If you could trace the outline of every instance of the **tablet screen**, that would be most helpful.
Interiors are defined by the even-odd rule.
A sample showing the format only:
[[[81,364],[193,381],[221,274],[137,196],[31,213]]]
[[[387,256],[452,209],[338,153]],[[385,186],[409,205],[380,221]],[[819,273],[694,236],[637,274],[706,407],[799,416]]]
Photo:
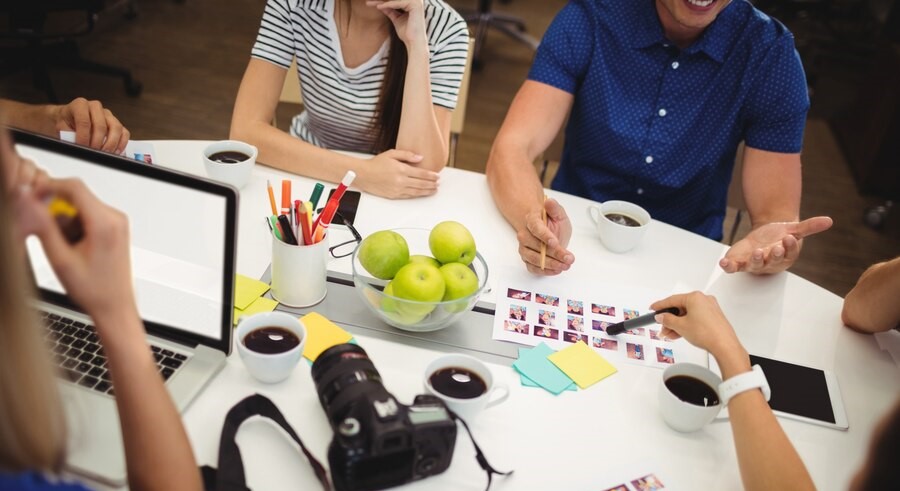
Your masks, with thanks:
[[[774,410],[792,414],[830,423],[835,423],[835,418],[824,372],[820,370],[779,361],[753,355],[750,355],[751,364],[761,366],[770,386],[771,394],[769,405]]]

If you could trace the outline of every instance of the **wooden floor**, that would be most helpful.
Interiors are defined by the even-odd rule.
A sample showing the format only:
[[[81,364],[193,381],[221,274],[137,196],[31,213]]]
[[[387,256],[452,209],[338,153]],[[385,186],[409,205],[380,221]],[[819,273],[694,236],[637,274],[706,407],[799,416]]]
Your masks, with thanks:
[[[220,1],[190,0],[180,3],[170,0],[137,0],[140,15],[134,20],[125,20],[119,8],[103,15],[99,31],[84,39],[81,46],[86,58],[131,68],[144,85],[143,95],[135,99],[125,96],[120,80],[89,74],[57,71],[53,77],[59,96],[66,101],[79,95],[104,101],[130,129],[135,139],[219,139],[227,137],[234,98],[258,28],[265,0]],[[807,241],[801,258],[792,271],[843,297],[867,265],[900,254],[900,209],[894,212],[885,231],[877,232],[864,226],[861,220],[864,208],[881,202],[876,198],[859,195],[848,167],[825,120],[809,120],[804,148],[804,185],[803,216],[830,215],[836,220],[833,230]],[[526,76],[533,54],[529,49],[500,34],[492,32],[484,49],[484,68],[473,75],[465,129],[459,141],[458,167],[482,172],[492,141],[516,91]],[[495,1],[496,9],[523,17],[532,33],[540,37],[564,0],[514,0],[507,4]],[[43,93],[34,90],[26,72],[0,79],[0,95],[30,102],[45,102]],[[816,94],[812,102],[816,108],[816,99],[851,99],[847,94]],[[450,0],[456,8],[474,8],[475,0]],[[280,121],[290,119],[291,107],[279,110]]]

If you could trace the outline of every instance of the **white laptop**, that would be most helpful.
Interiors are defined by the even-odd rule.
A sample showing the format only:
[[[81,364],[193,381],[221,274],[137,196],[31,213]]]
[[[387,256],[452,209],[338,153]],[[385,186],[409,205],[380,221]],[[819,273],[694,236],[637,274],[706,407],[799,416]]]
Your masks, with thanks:
[[[132,265],[137,302],[160,372],[177,407],[182,411],[224,365],[232,345],[233,288],[235,264],[237,193],[234,188],[203,179],[15,130],[16,150],[55,177],[79,177],[103,201],[129,215]],[[68,469],[113,486],[126,483],[126,467],[117,410],[103,351],[92,328],[91,319],[70,302],[35,237],[27,243],[30,265],[41,297],[38,307],[44,313],[47,343],[61,375],[60,385],[70,430]]]

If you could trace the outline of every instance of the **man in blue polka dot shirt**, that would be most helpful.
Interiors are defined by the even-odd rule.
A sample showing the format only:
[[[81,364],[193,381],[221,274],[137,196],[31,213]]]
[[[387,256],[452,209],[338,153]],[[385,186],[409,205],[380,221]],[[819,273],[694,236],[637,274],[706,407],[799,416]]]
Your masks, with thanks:
[[[802,238],[828,229],[832,222],[828,216],[799,221],[801,186],[800,149],[809,102],[803,70],[790,33],[783,25],[760,12],[745,0],[572,0],[556,17],[542,40],[527,80],[517,94],[491,151],[486,174],[499,209],[518,232],[520,255],[532,273],[557,274],[570,268],[575,256],[567,248],[572,229],[565,210],[554,200],[543,201],[543,189],[530,164],[550,145],[569,114],[562,162],[552,188],[601,202],[614,198],[642,205],[655,218],[716,240],[721,238],[727,194],[738,144],[744,141],[743,188],[753,227],[752,233],[732,246],[719,265],[727,272],[776,273],[789,267],[798,257]],[[540,269],[541,243],[547,244],[546,268]],[[544,225],[541,209],[546,209],[549,221]]]

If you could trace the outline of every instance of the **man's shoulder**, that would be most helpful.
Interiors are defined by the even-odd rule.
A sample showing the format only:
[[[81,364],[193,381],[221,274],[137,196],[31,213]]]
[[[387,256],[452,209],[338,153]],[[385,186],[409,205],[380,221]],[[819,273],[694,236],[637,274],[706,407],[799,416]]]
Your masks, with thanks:
[[[789,41],[793,42],[793,35],[787,27],[778,20],[753,6],[746,0],[736,0],[746,5],[747,10],[744,31],[745,39],[764,46],[769,46],[781,42]]]

